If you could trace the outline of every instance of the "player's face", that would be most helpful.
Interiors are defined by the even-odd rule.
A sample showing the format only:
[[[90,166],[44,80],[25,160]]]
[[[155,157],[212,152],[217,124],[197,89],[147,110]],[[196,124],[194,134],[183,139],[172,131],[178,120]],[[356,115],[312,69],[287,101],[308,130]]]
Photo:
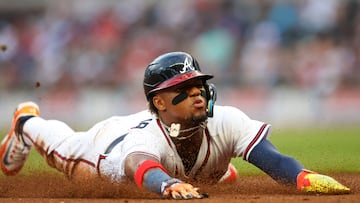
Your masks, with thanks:
[[[187,125],[192,125],[197,124],[206,120],[207,116],[206,110],[207,104],[206,98],[204,97],[205,89],[202,80],[198,79],[193,79],[188,81],[167,89],[159,93],[158,96],[162,99],[164,103],[162,111],[166,117],[170,122],[179,123]]]

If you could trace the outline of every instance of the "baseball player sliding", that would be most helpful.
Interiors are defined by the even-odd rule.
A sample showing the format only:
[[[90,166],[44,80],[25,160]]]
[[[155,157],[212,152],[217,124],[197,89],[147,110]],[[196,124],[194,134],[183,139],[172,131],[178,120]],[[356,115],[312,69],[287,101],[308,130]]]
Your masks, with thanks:
[[[18,173],[24,164],[32,146],[46,159],[48,164],[62,172],[70,178],[95,177],[107,178],[111,181],[121,181],[130,180],[139,187],[155,192],[165,198],[182,199],[203,198],[207,196],[196,187],[196,183],[206,183],[211,184],[234,178],[237,174],[230,162],[231,158],[240,157],[259,168],[279,183],[297,188],[300,192],[309,193],[344,194],[351,190],[328,176],[319,174],[306,169],[296,160],[279,152],[270,142],[267,138],[270,132],[271,125],[250,118],[240,110],[234,107],[213,105],[216,99],[215,86],[207,82],[214,76],[202,73],[196,60],[189,54],[182,52],[171,52],[158,57],[148,65],[145,71],[143,84],[145,93],[149,106],[149,111],[143,111],[132,115],[121,117],[112,117],[97,124],[86,132],[75,132],[65,123],[55,120],[46,120],[40,117],[39,108],[34,102],[26,102],[19,104],[15,112],[10,130],[2,142],[0,150],[1,162],[1,168],[4,174],[11,175]]]

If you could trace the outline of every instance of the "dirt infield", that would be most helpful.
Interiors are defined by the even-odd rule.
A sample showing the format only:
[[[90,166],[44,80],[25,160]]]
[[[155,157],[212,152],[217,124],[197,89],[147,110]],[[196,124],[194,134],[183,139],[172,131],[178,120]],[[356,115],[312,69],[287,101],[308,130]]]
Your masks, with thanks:
[[[122,202],[126,203],[135,202],[166,202],[175,200],[163,200],[157,195],[144,191],[139,190],[135,186],[127,184],[113,184],[97,181],[77,182],[77,183],[69,181],[63,177],[38,174],[31,176],[0,177],[0,202],[56,202],[60,203],[75,202]],[[352,189],[351,193],[347,195],[304,195],[297,192],[294,189],[281,186],[268,177],[263,175],[259,176],[241,176],[236,183],[228,184],[220,184],[211,186],[201,185],[201,191],[209,193],[209,199],[191,200],[191,202],[223,202],[227,203],[234,202],[245,202],[258,203],[289,202],[293,203],[302,202],[320,202],[324,203],[333,202],[360,202],[360,174],[330,174],[335,178]],[[179,202],[185,201],[190,202],[187,200],[183,200]]]

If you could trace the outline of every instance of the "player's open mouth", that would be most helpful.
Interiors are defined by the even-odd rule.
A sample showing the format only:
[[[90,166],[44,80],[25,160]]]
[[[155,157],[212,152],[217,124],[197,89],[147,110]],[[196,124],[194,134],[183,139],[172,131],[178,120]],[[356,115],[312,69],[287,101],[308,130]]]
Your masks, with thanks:
[[[197,108],[204,108],[205,107],[204,103],[205,104],[201,99],[199,99],[195,100],[195,102],[193,104],[194,107]]]

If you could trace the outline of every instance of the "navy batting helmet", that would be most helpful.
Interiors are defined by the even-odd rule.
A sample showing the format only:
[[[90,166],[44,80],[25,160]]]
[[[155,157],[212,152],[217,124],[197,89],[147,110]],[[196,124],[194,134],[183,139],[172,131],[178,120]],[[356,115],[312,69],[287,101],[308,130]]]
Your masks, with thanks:
[[[188,54],[184,52],[171,52],[162,55],[158,57],[148,65],[145,71],[144,79],[143,83],[145,95],[149,103],[151,110],[157,113],[157,109],[156,109],[151,101],[153,97],[155,92],[168,88],[192,79],[197,78],[204,80],[205,96],[208,101],[208,105],[207,110],[209,118],[213,116],[213,107],[216,100],[216,89],[214,85],[205,83],[207,80],[213,78],[213,75],[207,74],[202,73],[200,69],[199,65],[195,58]],[[181,99],[174,102],[177,103],[182,100]]]
[[[145,72],[143,84],[145,93],[147,100],[149,100],[154,92],[170,87],[174,86],[181,83],[194,78],[200,78],[205,81],[214,77],[211,75],[202,73],[200,69],[199,65],[195,58],[188,54],[184,52],[171,52],[162,55],[158,57],[149,64],[146,69]]]

